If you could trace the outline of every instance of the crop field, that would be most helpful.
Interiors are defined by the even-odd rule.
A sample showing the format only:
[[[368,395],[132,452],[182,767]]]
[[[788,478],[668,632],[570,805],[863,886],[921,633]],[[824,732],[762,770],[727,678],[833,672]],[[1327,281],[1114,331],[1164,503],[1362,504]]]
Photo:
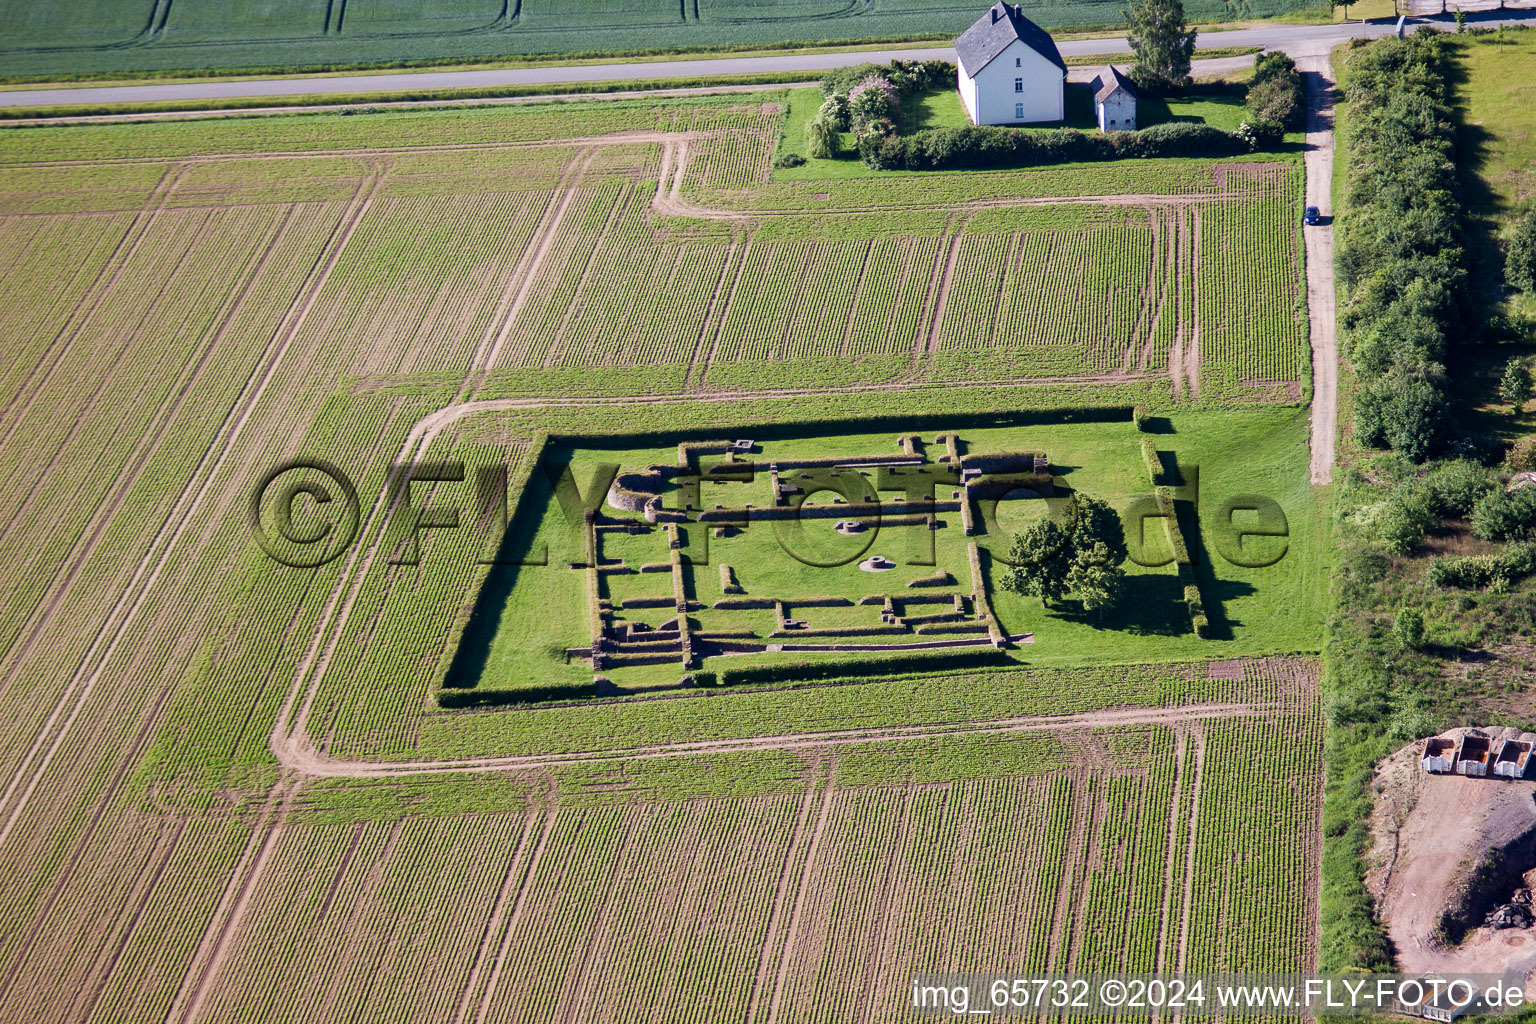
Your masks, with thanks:
[[[744,6],[721,0],[627,0],[618,4],[581,0],[478,0],[448,8],[422,0],[300,0],[208,2],[201,0],[96,0],[65,7],[8,0],[0,8],[11,32],[0,54],[11,74],[255,67],[487,58],[524,54],[550,54],[913,37],[927,39],[956,35],[976,18],[975,5],[938,0],[766,0]],[[1124,9],[1108,0],[1055,0],[1029,7],[1030,17],[1049,29],[1123,24]],[[1249,17],[1264,17],[1307,6],[1295,0],[1265,0],[1244,7]],[[1190,0],[1190,19],[1223,20],[1231,15],[1217,0]]]
[[[0,531],[8,548],[0,620],[0,802],[0,1020],[123,1021],[634,1019],[824,1019],[839,975],[837,1017],[891,1019],[908,969],[1113,964],[1299,968],[1316,936],[1312,874],[1320,779],[1316,679],[1327,556],[1306,470],[1305,336],[1296,315],[1295,166],[1199,161],[814,182],[771,180],[781,103],[728,99],[0,131],[0,333]],[[1040,450],[1071,486],[1118,501],[1151,491],[1142,439],[1182,467],[1200,466],[1203,595],[1227,614],[1223,634],[1192,636],[1173,566],[1134,572],[1142,618],[1115,629],[991,592],[997,622],[1035,639],[992,664],[825,679],[451,709],[438,701],[479,609],[498,609],[476,687],[593,680],[564,650],[590,640],[588,595],[563,583],[531,588],[493,562],[547,545],[552,577],[581,579],[531,480],[567,458],[582,489],[592,463],[675,460],[678,441],[740,436],[802,454],[898,453],[897,435],[950,432],[976,447]],[[1290,524],[1286,557],[1263,571],[1222,561],[1214,518],[1222,499],[1257,490],[1279,503]],[[272,543],[263,482],[297,459],[341,474],[294,504],[299,534],[332,510],[318,565]],[[772,583],[825,595],[842,587],[777,569],[756,525],[717,543],[749,596]],[[615,574],[618,601],[677,598],[670,573]],[[934,568],[972,587],[960,529],[943,528]],[[672,549],[627,534],[606,557],[663,563]],[[802,617],[830,630],[871,608],[827,605]],[[718,562],[694,568],[694,591],[725,596]],[[1131,425],[1134,404],[1149,407],[1151,434]],[[710,607],[700,630],[734,629]]]

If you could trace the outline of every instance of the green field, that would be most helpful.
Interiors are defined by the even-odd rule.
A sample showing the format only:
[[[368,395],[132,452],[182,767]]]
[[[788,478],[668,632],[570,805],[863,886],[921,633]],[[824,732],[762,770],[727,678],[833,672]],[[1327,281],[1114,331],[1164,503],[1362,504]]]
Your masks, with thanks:
[[[95,0],[75,6],[40,5],[6,0],[3,21],[10,30],[0,54],[9,75],[179,69],[281,67],[500,57],[513,55],[602,52],[952,36],[967,27],[985,7],[928,0],[768,0],[743,7],[718,0],[629,0],[619,5],[582,0],[479,0],[448,10],[422,0],[292,0],[216,3],[206,0]],[[1028,15],[1047,28],[1084,28],[1123,24],[1124,6],[1104,0],[1057,0],[1028,8]],[[1191,20],[1230,20],[1232,8],[1214,0],[1193,0],[1186,8]],[[1294,0],[1265,0],[1244,6],[1244,17],[1261,17],[1304,8]]]
[[[0,1020],[107,1022],[632,1020],[638,1006],[662,1021],[896,1019],[913,969],[1304,970],[1314,949],[1321,711],[1316,688],[1327,527],[1307,478],[1307,344],[1297,299],[1299,170],[1293,162],[1170,160],[1012,171],[779,180],[770,171],[789,96],[0,130],[0,337],[0,531],[9,549],[0,614],[0,961]],[[563,654],[591,637],[555,517],[520,497],[547,458],[670,461],[680,440],[750,436],[766,451],[895,452],[897,434],[953,431],[974,448],[1039,447],[1064,483],[1118,502],[1153,486],[1140,441],[1201,472],[1202,595],[1221,628],[1198,639],[1165,570],[1133,571],[1134,602],[1106,623],[993,594],[999,621],[1035,637],[998,664],[455,710],[437,700],[478,611],[499,611],[477,687],[593,680]],[[858,594],[866,576],[782,563],[756,526],[717,541],[689,585],[718,601],[720,553],[748,593]],[[1287,556],[1269,570],[1241,570],[1220,559],[1207,507],[1256,490],[1279,501],[1291,525]],[[311,568],[279,563],[265,547],[283,493],[303,534],[325,518],[338,556]],[[257,494],[262,481],[294,459],[324,460],[356,486],[355,515],[342,488]],[[463,515],[412,544],[391,504],[396,463],[418,464],[410,505]],[[617,602],[668,597],[669,573],[613,574]],[[506,574],[481,559],[548,539],[551,566]],[[646,535],[616,537],[604,555],[643,565],[671,556]],[[812,627],[847,629],[869,606],[804,606]],[[935,539],[939,564],[960,582],[959,529],[947,523]],[[698,608],[701,630],[736,628],[720,608]]]
[[[1497,236],[1506,242],[1512,237],[1514,224],[1536,201],[1536,114],[1518,100],[1522,76],[1536,58],[1536,32],[1516,29],[1482,35],[1458,37],[1456,47],[1462,74],[1456,101],[1461,106],[1473,187],[1467,193],[1468,206],[1487,224],[1487,231],[1471,234],[1469,244],[1479,260],[1488,261],[1494,255],[1485,250]],[[1512,311],[1536,316],[1536,299],[1514,293],[1506,300]],[[1497,303],[1500,297],[1489,295]]]

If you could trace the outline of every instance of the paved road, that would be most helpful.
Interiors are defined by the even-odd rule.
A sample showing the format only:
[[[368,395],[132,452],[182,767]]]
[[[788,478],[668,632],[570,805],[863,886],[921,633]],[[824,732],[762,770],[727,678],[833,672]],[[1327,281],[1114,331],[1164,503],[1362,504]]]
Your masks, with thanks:
[[[869,61],[884,62],[893,59],[955,59],[952,47],[926,49],[851,51],[827,54],[787,55],[532,68],[371,74],[328,77],[25,90],[0,92],[0,107],[21,107],[66,104],[97,104],[179,101],[309,94],[337,94],[638,80],[774,72],[815,72]],[[1210,47],[1256,46],[1283,50],[1297,57],[1318,56],[1353,36],[1379,37],[1394,32],[1394,26],[1384,21],[1365,24],[1305,26],[1267,26],[1201,34],[1201,43]],[[1129,51],[1124,38],[1065,41],[1057,45],[1065,56]],[[1536,21],[1536,10],[1472,15],[1468,20],[1492,24]]]

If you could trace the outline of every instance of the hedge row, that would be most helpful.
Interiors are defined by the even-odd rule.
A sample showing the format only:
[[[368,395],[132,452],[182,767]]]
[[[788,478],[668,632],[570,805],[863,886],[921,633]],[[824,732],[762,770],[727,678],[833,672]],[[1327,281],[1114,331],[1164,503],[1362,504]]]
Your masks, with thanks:
[[[1283,137],[1278,130],[1248,125],[1233,133],[1202,124],[1174,122],[1128,132],[1090,133],[1068,128],[1029,130],[996,126],[979,126],[931,129],[908,135],[865,133],[857,140],[863,161],[872,169],[940,170],[970,168],[1014,168],[1073,162],[1097,162],[1130,158],[1197,157],[1210,158],[1236,155],[1274,147]]]
[[[1461,235],[1462,212],[1454,156],[1456,128],[1450,103],[1449,60],[1445,39],[1426,28],[1405,39],[1385,39],[1354,50],[1345,66],[1343,85],[1348,104],[1348,150],[1337,270],[1348,297],[1341,314],[1347,351],[1358,379],[1355,407],[1355,432],[1364,445],[1390,447],[1417,461],[1428,458],[1442,442],[1449,422],[1445,365],[1447,339],[1466,317],[1466,280]]]

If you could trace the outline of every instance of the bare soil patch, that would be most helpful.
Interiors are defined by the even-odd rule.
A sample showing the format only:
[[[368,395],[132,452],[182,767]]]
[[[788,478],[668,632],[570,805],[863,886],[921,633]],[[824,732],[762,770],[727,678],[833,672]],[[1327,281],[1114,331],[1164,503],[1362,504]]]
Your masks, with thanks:
[[[1419,769],[1421,743],[1415,742],[1384,761],[1373,784],[1377,796],[1370,828],[1375,839],[1367,881],[1395,949],[1400,969],[1411,972],[1434,971],[1508,972],[1525,974],[1529,984],[1536,972],[1536,931],[1479,927],[1467,933],[1460,945],[1451,945],[1440,932],[1442,915],[1456,900],[1470,877],[1494,849],[1519,849],[1519,839],[1536,835],[1536,782],[1428,774]],[[1442,735],[1457,737],[1469,730],[1458,729]],[[1505,730],[1488,730],[1498,740]]]

